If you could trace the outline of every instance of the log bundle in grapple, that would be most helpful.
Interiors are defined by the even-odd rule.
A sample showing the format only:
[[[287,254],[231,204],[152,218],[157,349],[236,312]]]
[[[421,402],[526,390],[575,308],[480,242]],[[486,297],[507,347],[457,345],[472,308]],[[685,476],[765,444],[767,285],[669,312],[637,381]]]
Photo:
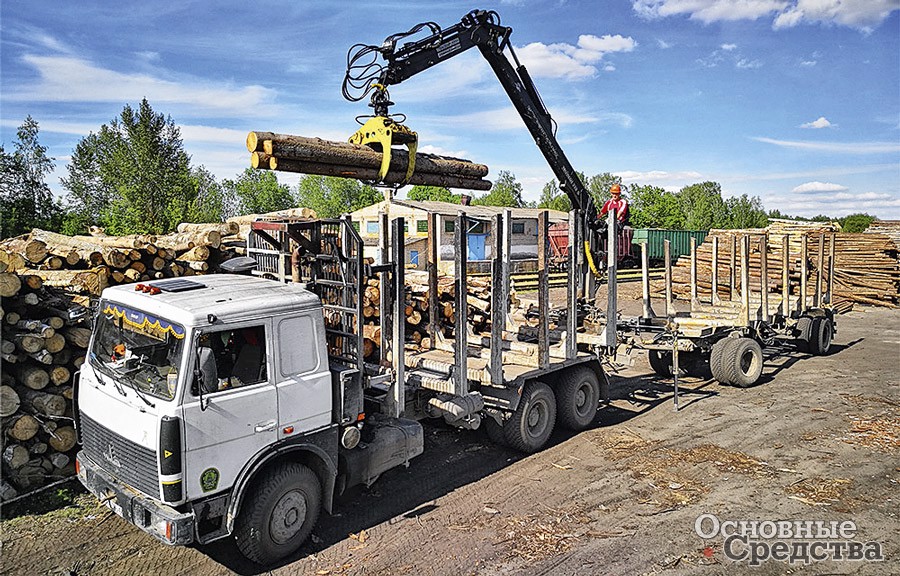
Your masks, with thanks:
[[[248,134],[247,147],[251,155],[251,166],[255,168],[358,179],[365,181],[377,181],[382,159],[382,153],[365,146],[316,138],[253,131]],[[390,166],[383,183],[437,186],[485,191],[491,188],[492,183],[484,178],[488,173],[488,166],[461,159],[422,153],[415,153],[414,170],[408,180],[409,153],[404,150],[393,149],[391,153]]]

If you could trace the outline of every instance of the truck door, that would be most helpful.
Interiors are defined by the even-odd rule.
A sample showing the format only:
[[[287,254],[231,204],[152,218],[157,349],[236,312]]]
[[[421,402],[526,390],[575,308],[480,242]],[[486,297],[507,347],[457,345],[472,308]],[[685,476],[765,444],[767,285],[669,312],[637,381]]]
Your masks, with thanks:
[[[185,482],[188,498],[211,494],[231,486],[241,469],[254,455],[277,440],[277,396],[272,371],[271,322],[248,325],[220,327],[200,333],[193,341],[193,363],[203,358],[204,377],[186,388],[183,405],[185,444]],[[199,386],[203,386],[204,410],[200,402]]]
[[[278,437],[288,437],[329,425],[332,421],[332,406],[333,398],[331,376],[325,346],[324,320],[321,309],[298,315],[273,319],[273,325],[276,335],[275,381],[277,390],[279,413]]]

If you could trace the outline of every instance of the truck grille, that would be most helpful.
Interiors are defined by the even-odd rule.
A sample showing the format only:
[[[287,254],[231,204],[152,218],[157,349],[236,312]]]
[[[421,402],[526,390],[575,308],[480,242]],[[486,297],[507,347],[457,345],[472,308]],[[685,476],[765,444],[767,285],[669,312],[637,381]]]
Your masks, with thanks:
[[[80,420],[84,451],[94,462],[126,484],[154,498],[159,498],[159,481],[155,451],[139,445],[109,430],[81,413]]]

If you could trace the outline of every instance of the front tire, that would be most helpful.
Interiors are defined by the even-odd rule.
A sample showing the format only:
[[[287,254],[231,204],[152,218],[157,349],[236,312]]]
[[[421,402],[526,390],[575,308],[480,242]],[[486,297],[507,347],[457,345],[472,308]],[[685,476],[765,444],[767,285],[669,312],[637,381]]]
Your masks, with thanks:
[[[531,453],[538,451],[544,446],[551,436],[556,420],[556,400],[552,390],[546,384],[536,381],[530,381],[525,386],[518,407],[508,422],[503,426],[504,434],[507,444],[511,447],[522,452]]]
[[[721,384],[726,385],[731,384],[726,366],[727,359],[731,356],[731,349],[736,341],[734,338],[726,337],[720,339],[712,346],[709,363],[712,377]]]
[[[556,388],[557,408],[557,419],[564,428],[575,431],[581,431],[585,429],[593,422],[599,406],[600,398],[600,385],[597,375],[592,369],[585,367],[578,367],[564,371],[561,375],[562,377]]]
[[[246,558],[260,565],[271,564],[293,553],[305,542],[315,525],[319,515],[321,499],[321,485],[316,475],[307,467],[297,463],[283,463],[270,470],[257,484],[242,506],[235,532],[235,538],[239,549]]]

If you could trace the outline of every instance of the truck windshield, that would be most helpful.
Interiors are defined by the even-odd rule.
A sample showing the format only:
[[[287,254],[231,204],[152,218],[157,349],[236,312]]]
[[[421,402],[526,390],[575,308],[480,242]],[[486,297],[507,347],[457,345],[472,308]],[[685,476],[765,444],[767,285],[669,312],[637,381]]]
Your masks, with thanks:
[[[137,390],[139,395],[145,394],[165,400],[170,400],[174,397],[185,336],[184,327],[161,318],[118,304],[103,300],[100,304],[100,314],[97,322],[93,344],[90,351],[90,363],[101,372],[114,379],[121,379]]]

